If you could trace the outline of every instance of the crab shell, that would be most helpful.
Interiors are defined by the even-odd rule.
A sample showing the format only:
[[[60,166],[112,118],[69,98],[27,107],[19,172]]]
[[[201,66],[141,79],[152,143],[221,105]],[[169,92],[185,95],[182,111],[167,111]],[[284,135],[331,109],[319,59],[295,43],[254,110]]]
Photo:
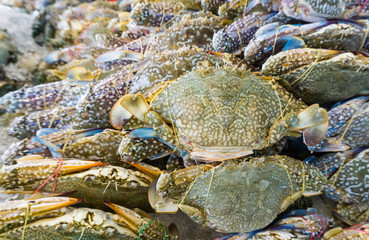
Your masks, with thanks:
[[[290,157],[277,155],[277,156],[254,158],[248,162],[244,161],[240,163],[236,164],[225,162],[211,170],[206,172],[195,180],[193,186],[189,188],[187,193],[182,201],[179,205],[180,209],[187,214],[194,220],[207,226],[214,228],[218,231],[223,232],[247,232],[262,228],[268,225],[276,218],[277,214],[283,211],[292,203],[302,195],[309,196],[319,194],[322,188],[326,182],[325,178],[317,168],[307,165]]]
[[[0,221],[0,239],[19,239],[23,238],[28,239],[84,239],[135,239],[139,238],[143,240],[154,239],[174,239],[177,237],[169,232],[172,229],[167,229],[164,224],[149,217],[146,213],[141,210],[137,209],[136,212],[127,208],[108,202],[104,202],[107,206],[114,210],[117,214],[89,208],[65,208],[65,207],[79,202],[82,200],[73,198],[61,197],[45,197],[47,198],[35,199],[33,198],[24,200],[12,201],[0,206],[5,225]],[[27,208],[29,209],[28,223],[25,228],[23,225]]]
[[[156,92],[149,98],[151,110],[146,107],[141,95],[127,95],[121,99],[121,105],[139,119],[153,125],[159,136],[165,141],[189,152],[192,159],[203,161],[218,161],[245,156],[251,153],[253,149],[262,149],[273,144],[286,135],[287,129],[294,131],[302,128],[297,127],[305,124],[312,115],[321,117],[315,126],[322,124],[327,125],[328,119],[326,111],[314,105],[297,114],[301,109],[305,107],[304,103],[296,99],[275,82],[261,79],[246,71],[224,68],[220,69],[211,68],[197,70],[170,83],[165,83],[156,87]],[[323,129],[316,131],[322,133],[327,131]],[[166,123],[174,127],[171,129]],[[161,119],[165,122],[161,125]]]
[[[278,76],[281,80],[281,84],[294,94],[294,96],[301,98],[308,103],[328,104],[347,99],[356,95],[369,86],[368,76],[369,78],[369,59],[366,55],[356,54],[349,52],[338,54],[338,51],[331,50],[302,48],[303,49],[294,49],[279,53],[271,57],[263,64],[262,73],[271,76]]]

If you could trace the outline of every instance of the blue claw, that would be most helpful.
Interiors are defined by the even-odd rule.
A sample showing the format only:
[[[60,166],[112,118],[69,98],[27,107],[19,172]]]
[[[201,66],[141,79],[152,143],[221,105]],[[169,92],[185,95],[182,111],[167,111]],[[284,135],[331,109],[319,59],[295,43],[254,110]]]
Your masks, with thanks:
[[[153,128],[138,128],[140,129],[136,129],[130,132],[129,136],[133,138],[139,138],[143,139],[156,138],[158,136],[156,132]]]
[[[32,141],[40,143],[46,146],[50,151],[53,157],[54,158],[59,159],[63,158],[63,154],[60,148],[49,142],[39,137],[34,137],[33,136]]]
[[[175,146],[171,144],[170,144],[159,137],[156,131],[152,128],[138,128],[140,129],[136,129],[130,132],[129,136],[133,138],[140,138],[142,139],[155,138],[159,141],[167,145],[173,149],[175,149]]]
[[[277,45],[281,44],[284,45],[282,51],[284,51],[301,48],[305,48],[306,46],[304,40],[298,37],[292,36],[286,36],[281,38],[277,40]]]

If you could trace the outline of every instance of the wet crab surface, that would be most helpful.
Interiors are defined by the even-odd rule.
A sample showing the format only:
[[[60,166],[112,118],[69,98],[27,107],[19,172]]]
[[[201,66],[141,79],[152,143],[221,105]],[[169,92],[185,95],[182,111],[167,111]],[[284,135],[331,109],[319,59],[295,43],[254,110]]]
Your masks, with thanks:
[[[28,32],[45,51],[45,58],[40,51],[25,53],[14,30],[8,28],[0,36],[0,90],[6,94],[0,97],[1,120],[4,126],[0,141],[4,146],[0,160],[0,197],[5,203],[0,206],[0,239],[191,239],[346,239],[366,239],[369,203],[366,180],[368,175],[368,96],[369,2],[364,0],[255,0],[251,1],[235,0],[173,0],[73,1],[40,2],[36,1],[18,1],[15,5],[36,16],[34,24]],[[10,82],[18,84],[17,91],[6,93],[5,87]],[[53,205],[72,197],[69,204]],[[6,132],[9,123],[8,134],[19,138],[13,142]]]

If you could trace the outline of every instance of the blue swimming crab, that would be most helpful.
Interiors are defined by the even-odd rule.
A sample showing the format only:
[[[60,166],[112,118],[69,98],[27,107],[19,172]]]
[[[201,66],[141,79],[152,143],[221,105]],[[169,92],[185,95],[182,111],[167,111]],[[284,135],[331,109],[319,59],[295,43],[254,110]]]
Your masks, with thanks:
[[[145,130],[137,129],[130,134],[134,137],[143,138],[155,137],[160,141],[166,143],[183,156],[202,161],[218,161],[245,156],[252,153],[254,149],[262,149],[272,145],[277,142],[290,131],[303,131],[305,143],[310,146],[324,139],[328,124],[328,118],[326,110],[314,105],[307,108],[304,103],[296,99],[273,80],[258,78],[250,72],[239,69],[235,70],[228,67],[218,69],[210,67],[196,70],[176,80],[160,84],[149,91],[150,94],[145,97],[141,94],[126,94],[119,101],[122,120],[130,119],[132,115],[141,121],[153,127],[153,130]]]
[[[326,179],[316,167],[304,164],[300,161],[289,157],[277,155],[273,156],[226,161],[215,167],[207,165],[195,166],[169,173],[161,173],[157,181],[150,186],[149,193],[149,199],[152,206],[159,212],[168,212],[175,211],[179,208],[197,222],[215,229],[220,232],[247,232],[263,228],[272,222],[279,213],[283,211],[296,200],[303,195],[310,196],[319,194],[326,183]],[[220,192],[224,197],[219,198]]]
[[[231,66],[242,65],[241,61],[229,54],[209,53],[194,47],[183,47],[177,50],[170,50],[154,55],[149,58],[142,61],[142,56],[140,53],[141,61],[123,68],[112,74],[96,84],[83,96],[79,100],[77,107],[81,119],[88,122],[92,120],[97,121],[101,125],[98,127],[110,126],[109,117],[112,121],[112,126],[119,129],[123,127],[122,122],[115,116],[114,111],[110,115],[110,111],[118,99],[128,93],[144,92],[160,82],[171,80],[179,77],[190,72],[192,69],[197,68],[204,64],[212,66],[224,66],[228,64]],[[80,125],[80,122],[73,118],[75,125]]]
[[[26,219],[30,222],[40,219],[43,215],[45,218],[50,217],[55,217],[63,214],[63,208],[77,203],[83,201],[80,199],[65,197],[57,197],[53,196],[46,197],[38,196],[30,199],[18,200],[9,202],[1,203],[0,206],[1,213],[0,230],[0,236],[9,231],[12,229],[19,227],[21,228],[24,224]]]
[[[85,206],[104,209],[103,201],[109,201],[133,208],[138,207],[144,209],[149,209],[147,190],[154,178],[141,172],[117,166],[109,166],[105,163],[90,160],[68,159],[46,159],[36,156],[27,156],[18,160],[17,164],[4,166],[0,170],[0,182],[1,186],[8,190],[14,190],[20,187],[27,191],[58,192],[68,192],[71,197],[83,198],[85,200],[83,204]],[[50,180],[53,176],[55,180]]]
[[[268,76],[275,76],[280,78],[280,83],[297,97],[302,98],[305,102],[310,103],[329,104],[337,101],[344,100],[359,94],[362,91],[369,87],[369,58],[365,54],[349,52],[341,52],[334,50],[315,49],[305,48],[301,48],[284,51],[270,57],[263,65],[261,72]],[[346,87],[348,83],[351,87]]]
[[[0,205],[1,214],[0,229],[0,239],[53,239],[58,240],[67,239],[110,239],[115,240],[122,239],[133,240],[138,238],[143,240],[158,239],[166,239],[171,240],[176,238],[164,224],[159,221],[152,219],[145,213],[141,211],[136,212],[132,210],[110,202],[104,203],[118,213],[117,214],[89,208],[71,208],[67,206],[80,202],[81,199],[70,198],[66,197],[34,197],[29,199],[8,202]]]
[[[55,107],[55,106],[66,107],[71,107],[76,105],[79,98],[89,86],[90,82],[76,82],[70,79],[66,79],[66,80],[55,82],[43,84],[28,88],[24,87],[16,91],[10,92],[0,98],[0,112],[5,113],[3,112],[10,113],[18,112],[24,113],[28,111],[42,110]]]

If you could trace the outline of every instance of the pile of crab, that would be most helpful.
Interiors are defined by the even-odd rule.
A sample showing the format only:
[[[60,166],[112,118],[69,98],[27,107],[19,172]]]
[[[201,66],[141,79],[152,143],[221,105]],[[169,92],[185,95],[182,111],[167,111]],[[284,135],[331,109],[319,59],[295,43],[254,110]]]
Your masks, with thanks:
[[[369,68],[369,4],[367,0],[165,0],[124,0],[83,3],[76,1],[57,2],[38,9],[33,31],[36,41],[50,50],[42,65],[47,76],[47,83],[25,87],[0,96],[0,110],[5,114],[16,116],[8,129],[9,134],[19,139],[0,158],[0,184],[3,193],[24,197],[0,204],[0,239],[178,239],[178,230],[150,217],[147,213],[174,213],[180,210],[198,223],[224,234],[224,239],[369,239]],[[329,202],[329,217],[311,208],[311,197],[316,195]]]

